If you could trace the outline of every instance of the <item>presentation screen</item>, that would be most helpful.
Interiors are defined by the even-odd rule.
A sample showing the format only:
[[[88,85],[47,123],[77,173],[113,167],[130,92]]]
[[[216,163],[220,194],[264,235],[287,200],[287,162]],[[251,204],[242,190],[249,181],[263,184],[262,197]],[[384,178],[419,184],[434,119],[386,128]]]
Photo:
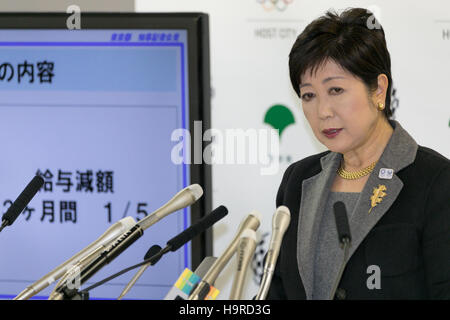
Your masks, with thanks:
[[[0,298],[11,299],[25,288],[98,238],[109,226],[127,216],[139,221],[163,205],[179,191],[192,183],[189,164],[172,162],[173,147],[180,141],[172,141],[172,133],[178,129],[190,129],[188,31],[181,29],[107,29],[95,30],[33,29],[0,29],[0,131],[2,156],[0,162],[0,203],[3,215],[34,175],[41,175],[45,182],[41,189],[11,227],[4,229],[0,236]],[[192,221],[189,207],[168,216],[146,230],[139,240],[82,286],[86,287],[122,269],[142,261],[147,250],[154,244],[164,247],[168,240],[188,227]],[[165,255],[156,265],[149,268],[125,297],[129,299],[162,299],[185,268],[192,268],[192,248],[187,244],[176,252]],[[116,299],[134,274],[136,269],[89,292],[91,299]],[[54,287],[55,282],[34,298],[46,299]]]

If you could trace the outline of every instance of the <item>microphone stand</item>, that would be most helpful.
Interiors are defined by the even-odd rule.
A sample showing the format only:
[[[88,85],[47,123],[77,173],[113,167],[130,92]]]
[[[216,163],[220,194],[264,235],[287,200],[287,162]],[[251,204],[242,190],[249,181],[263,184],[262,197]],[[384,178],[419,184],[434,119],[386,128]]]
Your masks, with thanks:
[[[171,247],[165,247],[165,248],[160,250],[160,251],[149,258],[137,264],[122,270],[80,291],[76,289],[70,289],[66,287],[61,291],[62,297],[63,298],[59,300],[89,300],[89,291],[96,288],[101,285],[125,273],[146,264],[154,265],[164,254],[170,251]]]
[[[199,221],[168,241],[166,247],[151,257],[136,265],[124,270],[85,289],[84,291],[88,291],[130,270],[154,261],[170,251],[175,251],[201,233],[228,214],[228,210],[223,206],[219,206],[210,214],[203,217]],[[143,231],[141,227],[137,225],[121,236],[106,250],[95,260],[86,267],[81,270],[78,274],[81,284],[85,283],[93,274],[106,264],[110,262],[128,247],[142,235]],[[71,298],[77,294],[67,290],[68,286],[63,283],[59,287],[55,289],[55,296],[56,300],[60,300],[66,298]]]

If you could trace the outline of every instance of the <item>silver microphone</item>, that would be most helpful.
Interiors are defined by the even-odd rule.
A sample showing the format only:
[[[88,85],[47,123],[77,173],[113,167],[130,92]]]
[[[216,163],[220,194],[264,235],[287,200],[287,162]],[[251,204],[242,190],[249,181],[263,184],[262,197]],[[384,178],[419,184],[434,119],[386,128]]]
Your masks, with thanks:
[[[149,258],[155,258],[150,261],[143,265],[141,267],[138,272],[137,272],[126,286],[120,295],[117,299],[117,300],[121,300],[128,292],[139,278],[144,272],[147,268],[148,266],[156,264],[160,259],[163,255],[159,255],[162,251],[163,249],[158,245],[153,245],[146,253],[144,257],[144,260],[151,259]],[[154,256],[158,256],[160,257],[156,259]]]
[[[117,299],[117,300],[121,300],[129,291],[140,277],[150,265],[152,263],[147,263],[140,267],[140,268],[138,271],[129,282],[123,290]]]
[[[267,296],[271,282],[278,257],[283,238],[287,228],[288,228],[290,221],[290,210],[285,206],[281,206],[277,208],[277,209],[273,217],[272,222],[272,233],[264,267],[263,276],[259,290],[254,300],[264,300]]]
[[[66,279],[74,278],[78,280],[79,284],[84,283],[104,266],[110,262],[139,238],[143,235],[143,231],[159,221],[171,213],[175,212],[192,204],[198,200],[203,194],[203,190],[199,184],[193,184],[180,191],[175,195],[164,205],[134,225],[133,227],[126,231],[101,252],[77,265],[73,269],[68,272]],[[60,281],[51,294],[49,300],[63,299],[62,293],[65,288],[71,284]]]
[[[112,225],[96,240],[83,249],[66,261],[58,266],[18,294],[13,300],[27,300],[44,289],[64,275],[72,266],[77,264],[84,258],[90,255],[94,252],[99,252],[101,248],[106,248],[106,246],[115,240],[121,234],[132,227],[136,224],[135,220],[131,217],[125,217]]]
[[[68,285],[68,284],[72,284],[72,288],[76,286],[76,282],[79,277],[81,267],[86,265],[94,260],[105,248],[104,246],[101,246],[84,257],[78,262],[73,266],[67,270],[67,272],[63,275],[54,288],[50,294],[48,300],[63,300],[64,298],[63,293],[57,291],[57,289],[61,288]]]
[[[168,202],[148,216],[141,220],[129,229],[124,232],[119,236],[106,248],[98,253],[79,263],[69,270],[64,279],[78,278],[81,284],[86,281],[105,265],[108,263],[134,242],[143,235],[143,231],[159,221],[168,215],[174,212],[184,208],[196,202],[203,194],[203,190],[199,184],[193,184],[176,193]],[[61,280],[50,295],[49,300],[58,300],[63,298],[61,291],[70,283],[65,283]],[[84,276],[80,277],[81,273]]]
[[[216,257],[210,256],[206,256],[202,261],[199,266],[195,269],[194,274],[201,278],[205,275],[210,268],[217,259]],[[184,300],[189,296],[187,294],[174,286],[173,286],[166,295],[164,299],[165,300],[176,300],[180,298]],[[179,278],[177,281],[178,282]]]
[[[169,214],[189,206],[196,202],[203,194],[203,190],[201,186],[197,184],[193,184],[180,191],[171,199],[164,205],[155,211],[150,215],[140,220],[137,224],[139,226],[144,230],[151,226]]]
[[[228,263],[230,259],[236,251],[240,238],[245,229],[251,229],[256,231],[260,225],[260,220],[261,214],[257,211],[252,211],[241,223],[239,227],[236,235],[229,245],[219,258],[215,262],[202,279],[190,294],[188,300],[195,300],[204,299],[201,295],[205,292],[205,288],[210,286],[215,284],[214,283],[220,273]]]
[[[27,288],[13,299],[18,300],[28,299],[36,294],[58,279],[75,266],[80,270],[96,258],[119,238],[129,231],[131,228],[136,227],[141,231],[146,229],[171,213],[188,206],[197,201],[203,194],[203,190],[199,184],[193,184],[180,191],[174,196],[164,205],[143,219],[136,223],[132,217],[126,217],[107,229],[107,231],[99,238],[87,247],[78,253]],[[89,255],[90,259],[83,259]]]
[[[245,278],[248,268],[248,266],[254,254],[256,247],[256,232],[251,229],[246,229],[242,234],[240,239],[236,253],[237,255],[237,269],[234,280],[232,286],[230,295],[229,300],[241,300],[243,287]]]

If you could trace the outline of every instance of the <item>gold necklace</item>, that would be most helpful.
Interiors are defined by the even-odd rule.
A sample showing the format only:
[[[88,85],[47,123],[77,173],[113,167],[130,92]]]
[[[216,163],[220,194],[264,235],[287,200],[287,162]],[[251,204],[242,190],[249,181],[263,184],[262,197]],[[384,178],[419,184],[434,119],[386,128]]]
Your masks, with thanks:
[[[357,171],[347,171],[343,169],[343,163],[340,164],[342,165],[338,168],[337,172],[339,175],[341,177],[348,180],[353,180],[358,179],[371,173],[376,165],[377,161],[375,161],[367,167]]]

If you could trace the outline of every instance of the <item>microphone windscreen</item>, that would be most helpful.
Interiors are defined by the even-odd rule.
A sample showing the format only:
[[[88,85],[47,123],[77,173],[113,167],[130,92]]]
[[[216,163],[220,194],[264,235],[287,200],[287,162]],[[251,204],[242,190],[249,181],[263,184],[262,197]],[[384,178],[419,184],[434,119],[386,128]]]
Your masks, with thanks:
[[[203,195],[203,191],[202,187],[198,184],[193,184],[187,187],[187,189],[189,189],[193,195],[196,201]]]
[[[342,242],[344,238],[348,238],[350,242],[351,241],[351,237],[349,224],[347,214],[346,208],[344,203],[340,201],[339,201],[334,204],[334,211],[336,226],[338,234],[339,241]]]
[[[245,229],[242,233],[240,238],[242,239],[243,238],[249,238],[255,241],[256,241],[256,232],[254,230],[250,229]]]
[[[146,254],[145,253],[144,260],[146,260],[150,258],[159,253],[162,248],[158,245],[152,245],[154,246],[150,247]],[[161,254],[156,260],[151,263],[152,265],[157,263],[160,259],[162,256]]]
[[[204,231],[210,227],[215,223],[227,215],[228,211],[226,207],[222,205],[214,210],[209,214],[205,216],[196,223],[188,228],[178,235],[168,241],[167,245],[171,247],[171,251],[175,251],[177,250],[186,243],[191,240],[196,236]]]
[[[194,273],[201,278],[202,278],[206,275],[209,270],[213,265],[217,259],[216,257],[210,256],[206,256],[202,261],[199,266],[195,269]]]
[[[30,182],[14,202],[3,216],[2,219],[7,221],[7,225],[11,225],[26,207],[32,199],[42,186],[44,184],[44,180],[41,176],[37,175]]]

